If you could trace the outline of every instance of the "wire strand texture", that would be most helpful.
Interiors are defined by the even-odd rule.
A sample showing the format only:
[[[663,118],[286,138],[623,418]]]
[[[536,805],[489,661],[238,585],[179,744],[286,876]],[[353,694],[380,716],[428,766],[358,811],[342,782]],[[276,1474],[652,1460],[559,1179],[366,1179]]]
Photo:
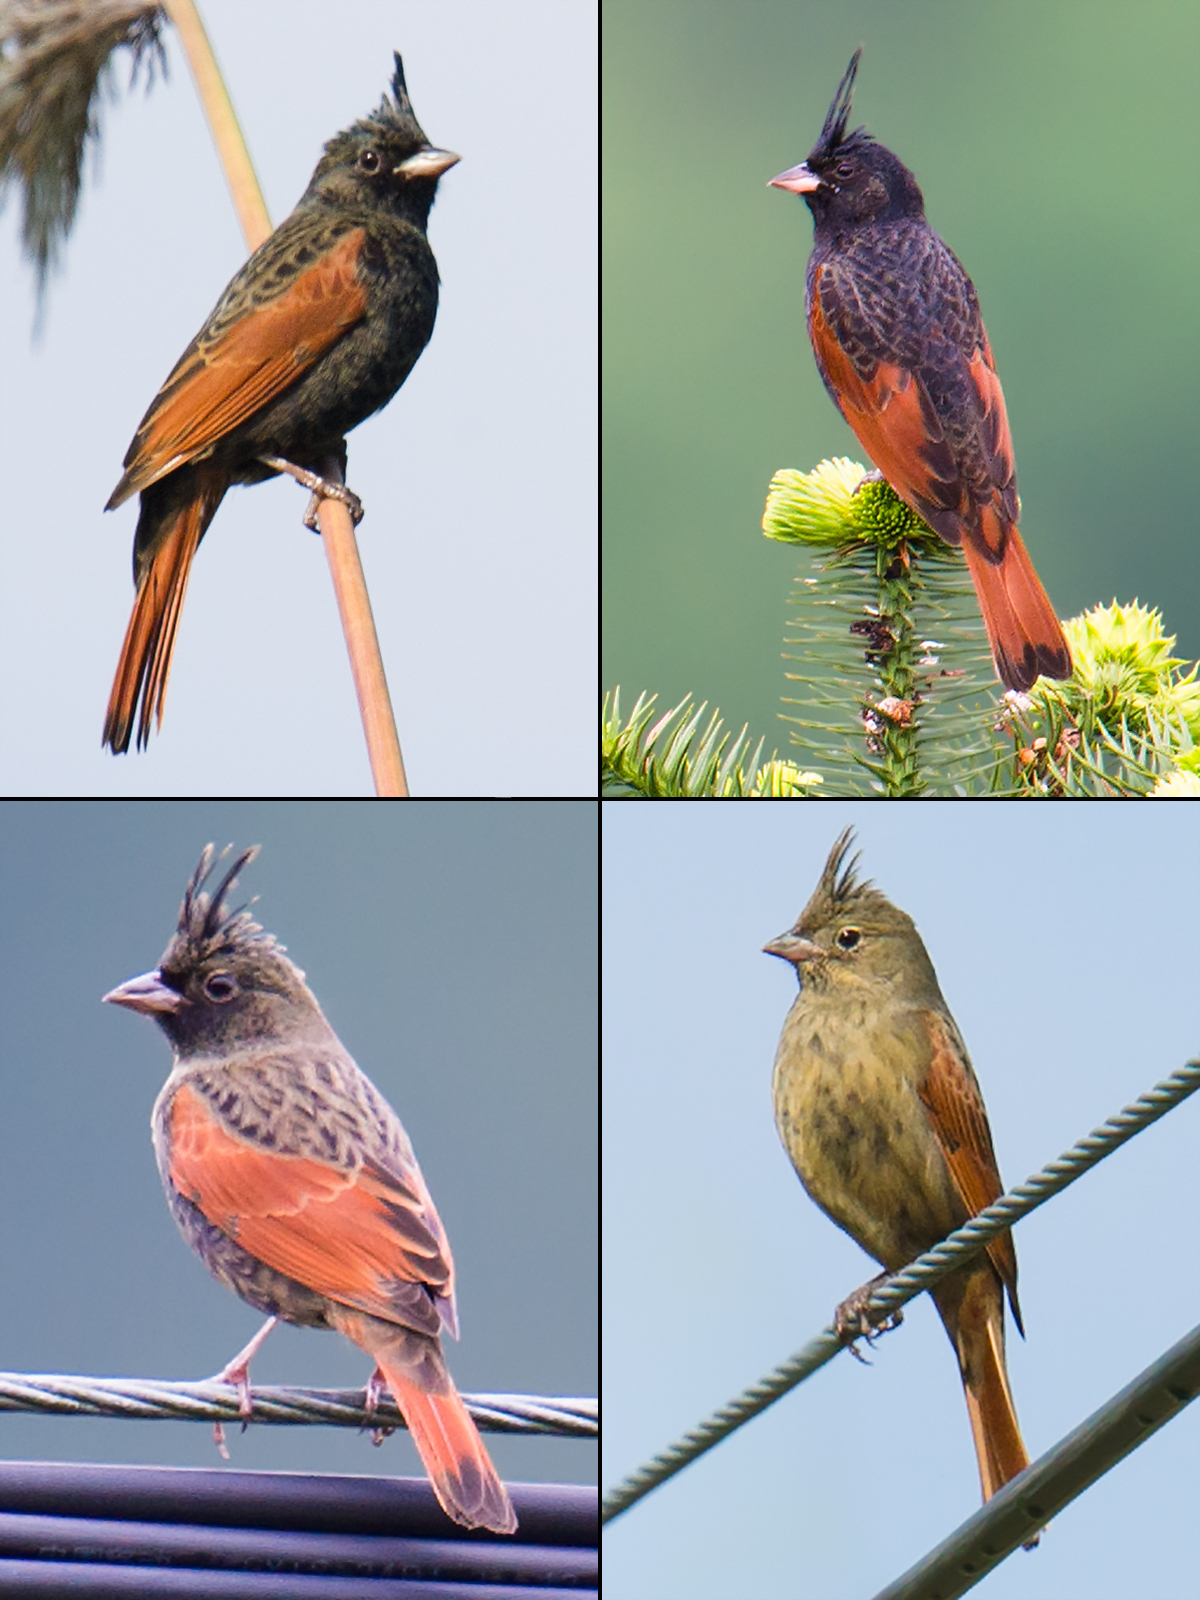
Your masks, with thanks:
[[[925,1254],[891,1277],[873,1294],[865,1312],[875,1326],[984,1247],[989,1240],[1050,1199],[1147,1126],[1152,1124],[1200,1087],[1200,1059],[1186,1064],[1112,1117]],[[602,1523],[607,1523],[718,1444],[833,1358],[844,1345],[832,1326],[827,1327],[773,1371],[620,1482],[602,1501]]]
[[[402,1414],[386,1396],[368,1413],[363,1389],[328,1390],[272,1386],[251,1389],[252,1413],[244,1420],[239,1413],[236,1388],[220,1381],[181,1382],[76,1376],[0,1373],[0,1411],[199,1421],[329,1425],[369,1429],[399,1429],[405,1426]],[[598,1434],[598,1408],[595,1399],[478,1394],[462,1396],[468,1410],[482,1431],[592,1438]]]

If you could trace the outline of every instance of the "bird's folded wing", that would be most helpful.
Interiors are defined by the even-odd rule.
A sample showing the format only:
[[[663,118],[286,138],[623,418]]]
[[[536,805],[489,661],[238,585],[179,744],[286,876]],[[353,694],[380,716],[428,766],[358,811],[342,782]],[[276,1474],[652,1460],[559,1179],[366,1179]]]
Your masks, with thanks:
[[[354,269],[366,237],[361,226],[346,233],[276,297],[253,304],[245,314],[221,326],[213,337],[197,339],[172,372],[143,420],[126,459],[126,471],[110,499],[108,509],[207,451],[281,392],[365,315],[368,296]]]
[[[968,405],[961,405],[952,416],[943,415],[930,397],[924,365],[888,353],[888,341],[867,315],[867,310],[834,267],[823,265],[815,274],[809,312],[810,336],[823,379],[851,428],[888,482],[947,542],[958,545],[966,535],[989,560],[999,561],[1005,553],[1010,525],[1018,519],[1012,442],[1000,385],[983,324],[963,333],[963,347],[952,347],[943,335],[938,351],[960,369],[970,385]]]
[[[931,1046],[930,1067],[919,1093],[967,1213],[972,1216],[994,1202],[1003,1192],[986,1114],[978,1084],[966,1064],[966,1051],[955,1029],[942,1017],[931,1011],[926,1016]],[[1008,1289],[1015,1308],[1016,1258],[1011,1233],[1005,1233],[990,1241],[985,1249]]]
[[[176,1188],[212,1223],[259,1260],[316,1291],[377,1316],[436,1335],[440,1326],[437,1296],[452,1297],[453,1270],[442,1229],[418,1169],[403,1177],[368,1164],[347,1170],[312,1157],[288,1155],[254,1145],[228,1129],[204,1096],[185,1083],[174,1095],[169,1114],[170,1177]]]

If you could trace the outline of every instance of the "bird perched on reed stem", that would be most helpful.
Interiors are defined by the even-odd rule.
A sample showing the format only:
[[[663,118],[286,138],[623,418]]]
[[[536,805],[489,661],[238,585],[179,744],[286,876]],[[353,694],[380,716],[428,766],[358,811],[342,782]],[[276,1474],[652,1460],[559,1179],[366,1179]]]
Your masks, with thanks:
[[[106,506],[110,511],[139,492],[140,510],[134,545],[135,599],[110,696],[102,741],[118,754],[127,750],[137,720],[137,746],[144,746],[162,713],[175,638],[193,558],[226,492],[234,484],[255,484],[286,470],[322,495],[348,501],[356,517],[362,506],[344,486],[320,477],[330,457],[345,463],[344,435],[389,402],[408,376],[432,334],[438,303],[438,271],[425,229],[440,178],[460,157],[431,145],[414,115],[398,53],[391,88],[375,112],[329,140],[301,201],[238,271],[151,403],[125,456],[125,470]]]

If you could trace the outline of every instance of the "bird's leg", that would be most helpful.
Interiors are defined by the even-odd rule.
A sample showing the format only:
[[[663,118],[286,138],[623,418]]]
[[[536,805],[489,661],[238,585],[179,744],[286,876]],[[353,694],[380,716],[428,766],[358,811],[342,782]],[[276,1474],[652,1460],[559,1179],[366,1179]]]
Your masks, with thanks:
[[[373,1372],[365,1390],[364,1411],[369,1418],[376,1409],[386,1385],[386,1379],[381,1369],[377,1366]],[[372,1442],[377,1446],[382,1444],[383,1440],[395,1430],[393,1426],[375,1426],[372,1431]]]
[[[902,1311],[898,1308],[878,1322],[873,1322],[867,1308],[874,1294],[889,1279],[890,1274],[883,1272],[856,1290],[836,1308],[833,1320],[834,1330],[856,1359],[868,1364],[857,1348],[856,1340],[863,1337],[869,1345],[885,1332],[899,1326],[903,1321]]]
[[[252,1410],[249,1376],[250,1363],[277,1322],[277,1316],[272,1316],[263,1325],[243,1350],[216,1375],[212,1381],[227,1383],[237,1388],[239,1403],[239,1413],[242,1418],[242,1432],[246,1429]],[[219,1421],[214,1424],[214,1441],[224,1459],[230,1459],[225,1440],[223,1424]]]
[[[353,521],[356,525],[364,515],[362,503],[358,496],[344,485],[294,464],[279,456],[263,455],[257,459],[276,470],[292,476],[303,485],[311,490],[313,497],[303,519],[306,526],[313,531],[318,531],[316,513],[321,499],[330,498],[340,501],[348,507]]]

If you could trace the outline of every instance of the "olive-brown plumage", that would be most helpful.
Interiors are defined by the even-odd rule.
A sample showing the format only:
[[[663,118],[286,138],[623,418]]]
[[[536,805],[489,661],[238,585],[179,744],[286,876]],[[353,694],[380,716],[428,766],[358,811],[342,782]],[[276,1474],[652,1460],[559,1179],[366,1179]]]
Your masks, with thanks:
[[[836,840],[817,888],[794,927],[764,948],[794,965],[801,988],[784,1024],[774,1069],[774,1104],[778,1130],[800,1180],[813,1200],[890,1273],[898,1270],[999,1197],[1003,1190],[983,1100],[965,1045],[941,994],[932,964],[912,919],[856,874],[857,859],[844,864],[853,837],[848,829]],[[932,1296],[958,1357],[985,1500],[1028,1464],[1007,1377],[1004,1338],[1004,1294],[1021,1329],[1015,1248],[1007,1232],[932,1289]]]
[[[255,849],[240,854],[211,894],[202,888],[215,862],[211,845],[205,850],[184,897],[178,927],[156,970],[121,985],[104,998],[155,1017],[172,1044],[175,1062],[151,1117],[154,1148],[167,1197],[180,1231],[218,1279],[262,1312],[301,1325],[335,1328],[372,1356],[406,1421],[442,1507],[457,1523],[510,1534],[517,1525],[512,1505],[444,1362],[440,1334],[457,1335],[453,1264],[448,1242],[400,1119],[345,1050],[285,949],[243,910],[230,912],[224,900]],[[248,1357],[246,1352],[225,1370],[246,1397]]]

